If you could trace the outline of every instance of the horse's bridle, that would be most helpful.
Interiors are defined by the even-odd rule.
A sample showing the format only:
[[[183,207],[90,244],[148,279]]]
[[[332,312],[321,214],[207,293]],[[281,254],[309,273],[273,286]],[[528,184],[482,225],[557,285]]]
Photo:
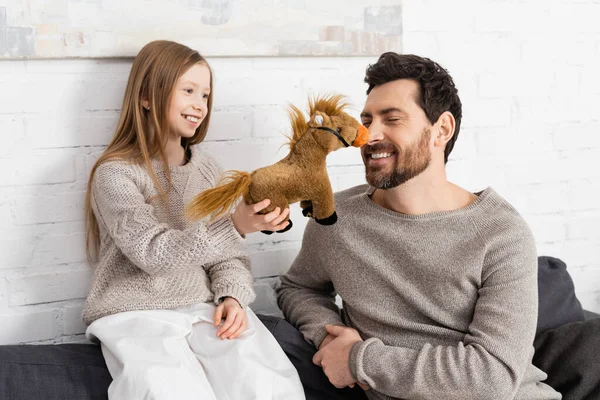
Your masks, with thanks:
[[[337,137],[344,145],[346,147],[350,147],[350,143],[349,145],[346,141],[339,133],[332,129],[327,127],[321,127],[313,127],[316,129],[327,131],[331,133]]]

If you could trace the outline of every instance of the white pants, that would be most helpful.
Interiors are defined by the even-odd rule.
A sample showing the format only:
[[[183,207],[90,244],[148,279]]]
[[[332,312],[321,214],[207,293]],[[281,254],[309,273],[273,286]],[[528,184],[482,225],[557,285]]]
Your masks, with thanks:
[[[218,327],[213,327],[214,303],[205,303],[173,310],[157,310],[124,312],[101,318],[92,323],[86,331],[86,337],[93,341],[100,341],[103,355],[113,380],[108,390],[109,399],[114,400],[185,400],[189,399],[208,400],[305,400],[304,392],[296,370],[275,339],[253,312],[247,307],[248,329],[236,339],[228,340],[219,339],[216,335]]]

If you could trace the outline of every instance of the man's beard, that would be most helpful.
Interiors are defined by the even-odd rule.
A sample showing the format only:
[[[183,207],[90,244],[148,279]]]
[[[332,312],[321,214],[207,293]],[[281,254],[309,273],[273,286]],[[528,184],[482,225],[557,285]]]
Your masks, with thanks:
[[[378,189],[390,189],[396,187],[421,174],[429,165],[431,161],[431,153],[428,146],[430,137],[430,129],[426,128],[422,133],[418,143],[414,146],[403,150],[399,150],[390,144],[365,145],[363,149],[363,154],[366,155],[379,152],[391,152],[395,153],[396,161],[391,172],[386,172],[379,168],[369,167],[368,162],[365,162],[366,170],[366,180],[372,186]]]

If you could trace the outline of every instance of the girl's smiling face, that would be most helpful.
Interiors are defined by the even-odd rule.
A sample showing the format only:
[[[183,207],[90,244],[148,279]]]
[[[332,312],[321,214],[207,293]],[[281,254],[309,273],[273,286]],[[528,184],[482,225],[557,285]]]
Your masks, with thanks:
[[[211,74],[209,68],[204,64],[200,63],[194,65],[178,78],[175,84],[168,112],[168,119],[171,130],[171,134],[176,137],[180,137],[191,138],[199,127],[206,116],[208,111],[208,107],[207,103],[211,89]]]

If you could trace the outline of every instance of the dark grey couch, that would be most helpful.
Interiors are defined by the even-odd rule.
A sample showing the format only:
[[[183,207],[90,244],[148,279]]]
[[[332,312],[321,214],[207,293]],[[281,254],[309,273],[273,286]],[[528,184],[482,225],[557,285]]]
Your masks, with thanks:
[[[600,315],[583,310],[575,295],[573,284],[562,261],[549,257],[539,257],[539,308],[538,331],[534,344],[536,351],[533,363],[549,374],[546,382],[562,393],[565,400],[585,400],[600,399]],[[88,344],[61,344],[57,345],[18,345],[0,346],[0,399],[13,400],[59,400],[68,399],[79,400],[106,399],[111,378],[104,362],[99,346]],[[298,370],[303,381],[308,400],[326,399],[331,400],[331,396],[323,396],[318,389],[318,385],[326,385],[327,381],[320,371],[310,363],[310,350],[290,338],[291,326],[277,317],[258,315],[276,337]],[[266,303],[275,304],[274,299],[267,299]],[[339,398],[350,398],[342,394]]]

